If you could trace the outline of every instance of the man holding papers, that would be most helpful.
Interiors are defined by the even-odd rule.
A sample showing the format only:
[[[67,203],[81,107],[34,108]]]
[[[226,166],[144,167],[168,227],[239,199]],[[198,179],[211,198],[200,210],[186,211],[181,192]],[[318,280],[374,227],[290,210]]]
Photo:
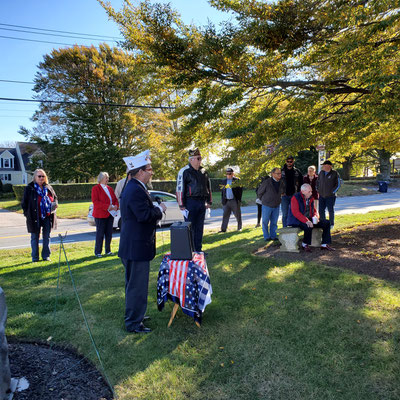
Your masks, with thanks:
[[[192,222],[192,229],[194,245],[194,249],[197,253],[202,251],[202,242],[206,209],[211,206],[212,202],[211,185],[210,180],[206,171],[201,165],[202,157],[198,148],[189,151],[189,163],[178,172],[176,193],[179,206],[186,221]]]

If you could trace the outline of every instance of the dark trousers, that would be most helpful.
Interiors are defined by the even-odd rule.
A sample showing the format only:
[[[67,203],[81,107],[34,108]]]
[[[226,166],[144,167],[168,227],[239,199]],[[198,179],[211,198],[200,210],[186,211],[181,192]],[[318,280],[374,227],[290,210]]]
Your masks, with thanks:
[[[260,225],[260,223],[262,215],[262,204],[258,204],[257,202],[257,225]]]
[[[334,224],[334,207],[336,200],[336,196],[328,197],[324,197],[320,196],[319,199],[319,211],[320,219],[322,220],[326,220],[325,211],[326,207],[328,209],[329,215],[329,221],[331,226],[335,225]]]
[[[195,199],[188,197],[186,203],[186,208],[189,212],[188,218],[184,220],[192,222],[192,228],[194,247],[194,251],[198,252],[202,251],[202,242],[204,226],[205,214],[206,211],[205,200]]]
[[[113,225],[114,218],[110,215],[109,217],[105,218],[95,218],[96,228],[95,254],[101,254],[103,245],[103,239],[105,239],[105,253],[111,252],[111,241],[112,237]]]
[[[42,230],[42,239],[43,237],[42,246],[42,251],[41,255],[43,260],[51,256],[50,246],[49,248],[50,242],[51,222],[50,217],[47,217],[43,219],[40,218],[40,226],[39,231],[31,234],[31,253],[32,261],[39,261],[39,246],[40,230]]]
[[[242,229],[242,224],[241,211],[240,202],[239,202],[235,199],[229,199],[223,207],[223,218],[221,227],[221,231],[226,231],[232,211],[237,221],[237,228],[238,230]]]
[[[150,261],[137,261],[122,259],[121,260],[125,268],[125,325],[127,330],[134,330],[138,328],[142,322],[146,312],[147,307],[148,289],[150,265]]]
[[[325,220],[321,220],[317,223],[319,224],[314,224],[315,229],[316,228],[321,228],[323,229],[322,238],[322,243],[320,244],[330,244],[331,242],[330,224],[329,221]],[[305,223],[300,222],[299,224],[299,228],[300,228],[304,231],[304,235],[303,242],[306,244],[311,245],[312,237],[312,232],[313,228],[308,227]]]
[[[287,222],[288,212],[291,201],[292,196],[283,195],[281,199],[281,203],[282,219],[282,223],[283,227],[287,227]]]

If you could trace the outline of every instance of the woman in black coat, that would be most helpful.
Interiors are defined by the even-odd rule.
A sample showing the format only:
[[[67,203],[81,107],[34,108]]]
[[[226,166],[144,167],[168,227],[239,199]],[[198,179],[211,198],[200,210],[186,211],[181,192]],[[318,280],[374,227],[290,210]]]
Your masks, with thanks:
[[[26,219],[27,227],[28,231],[31,235],[32,262],[39,262],[39,243],[40,231],[42,228],[43,243],[41,256],[43,260],[50,261],[50,233],[56,222],[56,218],[55,211],[58,204],[56,195],[53,189],[48,183],[48,179],[46,173],[41,169],[37,169],[34,173],[32,182],[25,187],[23,198],[21,205]]]

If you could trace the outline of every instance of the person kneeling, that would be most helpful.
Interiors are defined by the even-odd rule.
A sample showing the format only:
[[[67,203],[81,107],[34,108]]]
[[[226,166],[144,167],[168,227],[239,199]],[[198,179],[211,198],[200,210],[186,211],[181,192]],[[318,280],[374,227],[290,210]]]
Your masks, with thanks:
[[[312,187],[308,184],[302,184],[300,192],[293,195],[290,206],[288,216],[288,226],[298,227],[304,231],[304,238],[302,244],[302,248],[307,252],[312,252],[310,247],[312,238],[312,232],[313,228],[320,228],[323,230],[322,239],[321,250],[335,251],[330,245],[331,241],[330,224],[328,220],[318,220],[317,212],[314,206],[314,200],[312,196]]]

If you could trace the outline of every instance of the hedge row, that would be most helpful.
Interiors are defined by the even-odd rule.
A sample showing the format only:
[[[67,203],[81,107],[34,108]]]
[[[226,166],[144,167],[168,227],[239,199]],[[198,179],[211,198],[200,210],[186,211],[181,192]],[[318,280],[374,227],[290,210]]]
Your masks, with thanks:
[[[67,184],[51,184],[56,193],[59,201],[72,200],[87,200],[91,198],[92,187],[96,184],[92,183],[71,183]],[[152,189],[171,193],[175,193],[176,189],[176,181],[160,181],[154,180],[152,183]],[[23,195],[25,185],[13,185],[13,189],[17,200],[21,202]],[[212,191],[216,191],[221,190],[219,186],[221,179],[215,178],[211,179]],[[117,183],[108,183],[114,190]]]

